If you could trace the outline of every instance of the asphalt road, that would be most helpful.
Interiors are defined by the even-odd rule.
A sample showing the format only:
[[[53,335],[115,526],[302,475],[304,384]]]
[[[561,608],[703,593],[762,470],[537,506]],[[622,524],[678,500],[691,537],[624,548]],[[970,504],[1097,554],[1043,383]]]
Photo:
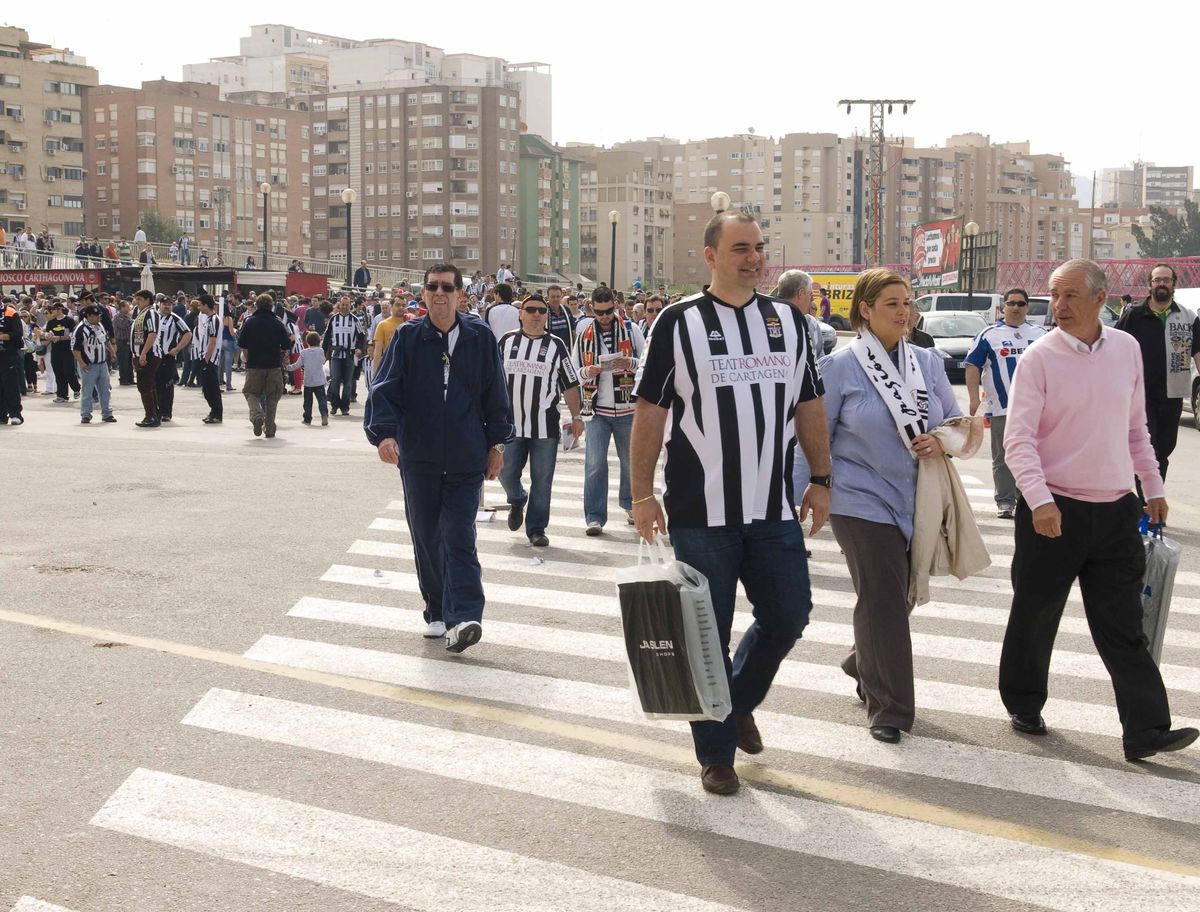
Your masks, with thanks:
[[[738,763],[746,787],[732,800],[703,794],[681,723],[646,724],[630,708],[611,573],[634,562],[634,535],[614,505],[606,536],[586,539],[579,507],[583,463],[576,453],[561,458],[547,549],[538,556],[500,520],[479,525],[489,602],[482,643],[458,659],[419,635],[419,603],[397,477],[363,441],[358,410],[324,428],[299,426],[299,396],[285,399],[275,441],[252,438],[240,393],[226,396],[226,424],[204,428],[199,390],[179,390],[172,426],[140,432],[132,389],[116,390],[118,425],[79,426],[76,406],[29,401],[23,428],[0,427],[0,460],[7,481],[0,532],[0,909],[123,912],[250,910],[748,909],[753,910],[1200,909],[1200,749],[1133,766],[1123,762],[1113,693],[1073,600],[1058,636],[1044,740],[1013,734],[995,692],[996,658],[1004,629],[1012,525],[992,517],[988,463],[978,458],[961,463],[995,566],[971,581],[937,580],[933,602],[913,615],[919,714],[913,735],[894,748],[869,739],[860,706],[837,666],[849,641],[853,589],[828,531],[813,540],[813,620],[758,715],[768,750]],[[1177,724],[1200,716],[1200,433],[1188,426],[1171,463],[1172,535],[1185,549],[1163,660]]]

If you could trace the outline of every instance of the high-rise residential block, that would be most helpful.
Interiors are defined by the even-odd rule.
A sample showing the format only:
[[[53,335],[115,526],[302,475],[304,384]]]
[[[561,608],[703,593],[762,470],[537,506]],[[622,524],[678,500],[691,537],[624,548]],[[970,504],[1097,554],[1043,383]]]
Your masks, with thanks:
[[[98,72],[72,51],[30,41],[25,29],[0,26],[0,223],[12,238],[21,227],[37,232],[45,229],[57,237],[57,247],[73,247],[73,239],[85,232],[84,93],[98,82]]]
[[[577,282],[581,269],[580,248],[580,159],[568,151],[557,148],[539,136],[527,134],[520,136],[519,225],[515,271],[523,277],[560,275]]]

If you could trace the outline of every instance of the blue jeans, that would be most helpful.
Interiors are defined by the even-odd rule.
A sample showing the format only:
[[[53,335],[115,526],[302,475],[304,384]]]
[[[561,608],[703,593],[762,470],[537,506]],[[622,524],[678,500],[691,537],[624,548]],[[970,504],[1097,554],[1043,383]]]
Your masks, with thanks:
[[[236,340],[230,339],[223,339],[221,343],[220,360],[221,382],[226,390],[232,390],[232,374],[238,351]]]
[[[303,421],[307,423],[312,421],[312,408],[314,397],[317,402],[321,416],[327,416],[329,411],[325,387],[321,385],[305,386],[303,390]]]
[[[481,621],[484,607],[482,575],[476,548],[476,520],[483,480],[483,473],[447,474],[411,472],[401,467],[407,521],[413,543],[419,588],[425,604],[424,618],[426,622],[443,621],[448,628],[467,621]]]
[[[764,700],[779,666],[807,624],[812,605],[810,583],[802,529],[795,519],[771,522],[757,521],[746,525],[706,528],[669,528],[676,559],[696,569],[707,578],[730,681],[733,713],[722,722],[708,721],[690,722],[698,762],[702,765],[733,764],[738,736],[733,716],[749,714]],[[754,620],[741,639],[732,663],[728,655],[735,598],[739,579],[752,606]]]
[[[91,418],[93,408],[93,394],[98,393],[102,417],[109,417],[112,413],[110,398],[111,385],[108,367],[106,361],[81,368],[82,391],[80,397],[81,417]]]
[[[348,357],[331,357],[329,361],[330,377],[327,394],[330,408],[335,411],[348,411],[354,387],[354,361],[352,356]]]
[[[619,503],[622,508],[628,510],[632,508],[630,487],[629,450],[633,417],[632,413],[619,417],[610,417],[598,414],[593,415],[588,425],[585,437],[585,462],[584,501],[585,519],[587,523],[597,522],[603,525],[607,522],[609,489],[608,484],[608,457],[610,438],[615,440],[620,467]]]
[[[510,505],[528,504],[525,519],[525,530],[529,537],[544,533],[549,520],[552,485],[560,442],[558,438],[542,438],[536,439],[517,437],[506,444],[503,467],[499,477]],[[522,484],[522,472],[528,460],[530,471],[530,491],[528,495]]]

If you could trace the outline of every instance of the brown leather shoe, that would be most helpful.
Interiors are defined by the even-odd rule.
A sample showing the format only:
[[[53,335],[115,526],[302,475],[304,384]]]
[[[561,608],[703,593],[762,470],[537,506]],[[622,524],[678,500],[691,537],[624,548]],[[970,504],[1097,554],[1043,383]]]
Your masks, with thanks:
[[[734,718],[738,736],[737,747],[747,754],[756,754],[761,753],[764,747],[760,732],[757,727],[752,714],[734,714]]]
[[[725,764],[703,766],[701,780],[704,790],[711,793],[721,795],[732,795],[740,789],[740,781],[732,765]]]

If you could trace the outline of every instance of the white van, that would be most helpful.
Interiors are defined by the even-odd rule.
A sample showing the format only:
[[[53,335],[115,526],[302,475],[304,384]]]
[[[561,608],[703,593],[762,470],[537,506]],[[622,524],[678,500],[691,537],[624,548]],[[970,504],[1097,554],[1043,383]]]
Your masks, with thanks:
[[[982,315],[986,321],[992,322],[998,307],[1002,302],[1002,295],[991,293],[974,293],[969,296],[963,291],[953,293],[937,293],[919,296],[915,302],[917,311],[924,314],[933,311],[969,311],[984,312]]]

